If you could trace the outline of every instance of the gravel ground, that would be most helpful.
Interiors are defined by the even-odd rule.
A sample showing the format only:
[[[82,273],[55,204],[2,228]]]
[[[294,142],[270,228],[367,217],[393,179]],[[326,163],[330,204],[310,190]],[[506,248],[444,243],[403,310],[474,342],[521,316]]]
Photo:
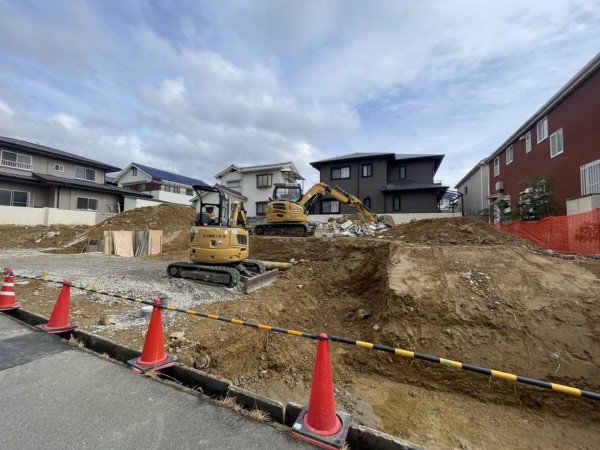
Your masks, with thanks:
[[[244,294],[237,288],[226,288],[209,286],[187,280],[168,278],[166,272],[168,262],[141,258],[129,258],[113,256],[106,256],[101,253],[69,254],[51,254],[36,250],[2,250],[0,254],[0,268],[12,268],[19,282],[18,276],[41,276],[46,270],[46,276],[57,281],[70,280],[73,284],[97,289],[108,292],[151,301],[158,296],[167,296],[169,305],[180,308],[202,310],[204,306],[217,302],[235,300]],[[113,331],[146,323],[147,319],[141,318],[140,305],[132,302],[132,311],[128,318],[121,317],[118,327],[113,327]],[[123,300],[97,294],[90,294],[98,300],[109,305]],[[75,299],[89,293],[78,289],[71,289],[71,296]]]

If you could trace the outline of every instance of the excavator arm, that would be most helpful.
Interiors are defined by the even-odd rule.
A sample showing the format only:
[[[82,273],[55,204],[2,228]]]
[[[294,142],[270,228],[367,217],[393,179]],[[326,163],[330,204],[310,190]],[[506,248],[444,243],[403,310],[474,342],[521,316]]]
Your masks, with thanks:
[[[230,222],[231,226],[240,226],[245,228],[247,224],[247,216],[246,211],[244,207],[243,202],[239,201],[235,201],[231,203],[230,218]]]
[[[331,196],[340,202],[354,209],[365,219],[375,223],[379,221],[377,214],[376,214],[363,204],[359,198],[353,195],[349,194],[339,187],[331,187],[323,183],[317,183],[310,188],[306,193],[298,202],[301,205],[307,207],[316,201],[317,199],[326,194]]]

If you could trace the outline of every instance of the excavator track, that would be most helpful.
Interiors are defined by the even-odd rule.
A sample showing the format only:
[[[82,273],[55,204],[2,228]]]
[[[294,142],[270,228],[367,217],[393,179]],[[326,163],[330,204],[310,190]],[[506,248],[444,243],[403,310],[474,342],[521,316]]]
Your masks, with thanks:
[[[203,284],[229,287],[233,287],[239,283],[241,276],[239,271],[234,267],[222,266],[204,265],[192,263],[179,262],[170,264],[167,268],[167,273],[170,278],[180,278],[189,279]]]
[[[304,223],[296,223],[292,222],[288,223],[269,224],[257,225],[253,228],[256,235],[274,236],[280,236],[303,237],[312,236],[314,233],[314,228],[308,224]]]

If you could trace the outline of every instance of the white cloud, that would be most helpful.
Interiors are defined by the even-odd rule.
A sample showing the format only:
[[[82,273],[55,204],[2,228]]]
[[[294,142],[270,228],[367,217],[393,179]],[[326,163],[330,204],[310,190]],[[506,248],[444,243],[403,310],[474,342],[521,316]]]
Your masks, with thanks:
[[[14,114],[13,110],[5,103],[4,102],[0,100],[0,114],[2,114],[6,116],[13,116]]]

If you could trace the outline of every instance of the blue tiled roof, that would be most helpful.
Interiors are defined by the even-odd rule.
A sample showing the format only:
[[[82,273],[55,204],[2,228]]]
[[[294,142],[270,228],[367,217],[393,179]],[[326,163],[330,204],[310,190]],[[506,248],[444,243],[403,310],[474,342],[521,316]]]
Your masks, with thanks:
[[[208,186],[204,181],[197,179],[177,174],[154,168],[133,162],[132,165],[140,169],[148,174],[154,178],[191,186],[196,185]]]

